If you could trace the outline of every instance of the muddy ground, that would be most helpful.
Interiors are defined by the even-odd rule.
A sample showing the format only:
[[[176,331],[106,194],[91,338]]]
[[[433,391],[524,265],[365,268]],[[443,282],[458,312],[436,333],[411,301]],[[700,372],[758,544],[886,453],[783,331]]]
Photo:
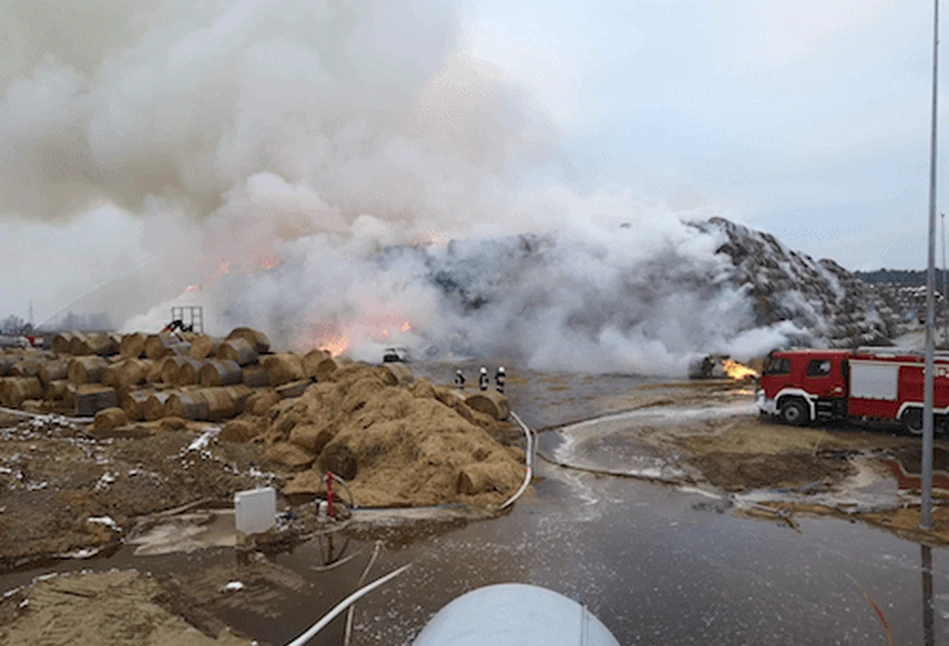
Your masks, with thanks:
[[[791,428],[750,413],[753,394],[751,384],[724,381],[651,383],[636,378],[513,374],[508,383],[513,405],[531,425],[557,433],[570,422],[629,411],[633,414],[616,434],[597,438],[592,449],[621,457],[629,450],[668,465],[671,477],[625,474],[701,488],[735,501],[738,512],[793,524],[793,514],[844,516],[932,542],[949,542],[949,514],[940,506],[935,513],[935,532],[920,534],[918,504],[912,474],[918,471],[919,439],[885,431],[847,427]],[[202,441],[201,425],[180,429],[164,428],[144,438],[90,440],[81,426],[57,417],[27,418],[5,415],[0,418],[0,567],[9,572],[45,556],[84,557],[118,548],[128,539],[128,528],[176,508],[229,506],[235,491],[271,483],[280,478],[260,463],[260,450],[256,446]],[[171,578],[132,572],[60,576],[8,594],[0,602],[0,643],[76,644],[161,643],[250,643],[217,619],[227,606],[230,571],[209,569]],[[293,574],[265,561],[242,570],[242,581],[259,591],[295,590],[305,584]],[[877,482],[894,482],[883,504],[855,504],[846,492]],[[949,442],[937,439],[936,474],[949,470]],[[596,471],[545,448],[541,455],[565,468]],[[667,411],[717,410],[732,406],[735,412],[719,415],[666,416]]]

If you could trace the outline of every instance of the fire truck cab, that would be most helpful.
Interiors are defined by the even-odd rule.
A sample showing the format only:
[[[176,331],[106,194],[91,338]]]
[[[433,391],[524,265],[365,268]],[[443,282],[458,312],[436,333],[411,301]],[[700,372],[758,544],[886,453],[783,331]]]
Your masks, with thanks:
[[[923,375],[925,363],[923,355],[903,351],[891,352],[879,348],[851,350],[805,350],[773,352],[766,359],[756,394],[760,413],[776,416],[787,423],[797,425],[836,419],[851,419],[899,422],[905,430],[915,434],[921,433],[923,424]],[[935,364],[934,421],[937,432],[945,432],[949,415],[949,355],[939,355]]]

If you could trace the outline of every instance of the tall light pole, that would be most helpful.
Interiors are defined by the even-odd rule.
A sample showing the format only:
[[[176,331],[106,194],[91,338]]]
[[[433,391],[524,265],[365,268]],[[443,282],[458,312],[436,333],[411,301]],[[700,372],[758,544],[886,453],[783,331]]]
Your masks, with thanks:
[[[932,529],[933,440],[934,422],[933,414],[934,398],[934,312],[935,254],[937,127],[938,55],[939,11],[939,0],[934,0],[933,45],[932,105],[930,155],[929,220],[927,281],[927,311],[923,430],[921,494],[921,517],[920,526],[928,531]]]
[[[940,213],[941,219],[942,258],[943,270],[942,302],[943,330],[943,348],[949,348],[949,282],[947,282],[946,238],[945,221],[945,213]]]

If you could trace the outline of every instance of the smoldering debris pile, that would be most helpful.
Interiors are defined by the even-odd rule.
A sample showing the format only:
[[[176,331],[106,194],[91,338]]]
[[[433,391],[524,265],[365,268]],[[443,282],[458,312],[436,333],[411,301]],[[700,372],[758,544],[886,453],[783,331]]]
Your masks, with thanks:
[[[348,481],[359,506],[416,506],[458,501],[481,505],[500,504],[520,486],[525,472],[523,452],[500,441],[509,429],[501,424],[510,412],[506,398],[496,393],[478,393],[464,400],[454,390],[439,388],[424,380],[416,382],[410,370],[401,362],[372,366],[315,350],[303,355],[271,352],[268,337],[251,328],[237,328],[221,340],[197,334],[100,334],[64,333],[54,336],[50,351],[24,350],[0,354],[0,405],[38,413],[56,413],[95,418],[88,431],[93,437],[140,437],[166,428],[181,429],[190,423],[224,423],[217,440],[259,445],[262,461],[283,470],[286,494],[319,494],[324,473],[330,470]]]
[[[706,223],[694,224],[700,229],[725,235],[727,239],[717,252],[729,256],[734,266],[731,281],[745,290],[754,301],[757,324],[763,326],[785,321],[793,322],[801,332],[800,344],[825,344],[835,347],[889,344],[890,340],[904,332],[905,311],[894,291],[885,286],[868,284],[832,260],[824,259],[817,261],[805,254],[788,249],[769,234],[738,225],[722,218],[713,218]]]
[[[348,480],[355,500],[362,506],[414,506],[459,501],[485,505],[498,504],[515,491],[524,479],[524,454],[520,449],[504,446],[497,440],[500,430],[496,417],[473,409],[452,390],[436,387],[424,380],[405,385],[400,385],[387,364],[380,367],[355,364],[336,370],[327,379],[311,387],[298,399],[275,407],[271,413],[273,420],[266,432],[269,457],[288,466],[304,468],[284,489],[287,494],[316,494],[322,489],[322,475],[329,470]],[[506,412],[498,406],[493,411],[499,416]]]

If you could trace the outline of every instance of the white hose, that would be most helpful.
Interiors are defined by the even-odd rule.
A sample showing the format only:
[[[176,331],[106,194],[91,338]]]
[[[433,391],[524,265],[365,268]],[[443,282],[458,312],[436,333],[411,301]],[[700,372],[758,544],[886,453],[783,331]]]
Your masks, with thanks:
[[[303,646],[334,619],[361,598],[376,588],[381,586],[403,573],[411,567],[411,563],[405,565],[385,576],[359,589],[350,595],[336,606],[328,613],[322,617],[319,621],[298,637],[285,646]]]
[[[524,481],[516,493],[509,499],[501,505],[500,509],[505,509],[514,503],[524,493],[531,482],[533,477],[534,453],[534,433],[520,418],[516,413],[512,411],[511,416],[518,426],[524,431],[526,439],[526,464],[527,468]]]
[[[72,423],[85,424],[94,422],[94,418],[82,417],[71,417],[50,413],[33,413],[12,408],[0,407],[0,413],[8,414],[28,418],[32,418],[51,417],[60,418],[68,421]]]

